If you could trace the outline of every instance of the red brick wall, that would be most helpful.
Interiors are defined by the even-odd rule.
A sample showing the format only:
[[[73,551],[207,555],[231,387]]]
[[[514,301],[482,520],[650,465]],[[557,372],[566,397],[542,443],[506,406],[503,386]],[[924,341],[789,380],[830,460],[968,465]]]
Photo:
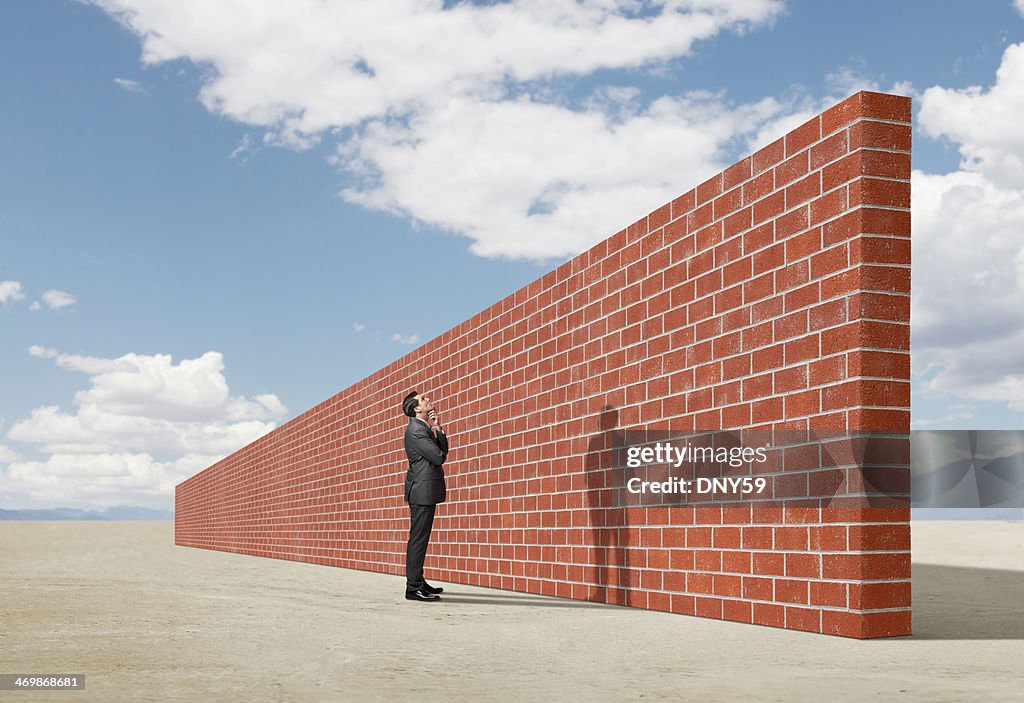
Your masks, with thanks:
[[[403,575],[408,512],[402,496],[405,460],[400,400],[411,388],[430,393],[437,401],[454,446],[447,462],[448,502],[439,506],[426,567],[431,580],[611,602],[679,613],[856,637],[910,634],[909,508],[834,507],[826,501],[807,501],[796,507],[760,507],[755,504],[602,507],[587,467],[602,434],[602,408],[614,408],[619,429],[662,428],[677,431],[749,427],[905,431],[909,429],[910,99],[861,91],[480,313],[180,484],[176,489],[175,544]]]

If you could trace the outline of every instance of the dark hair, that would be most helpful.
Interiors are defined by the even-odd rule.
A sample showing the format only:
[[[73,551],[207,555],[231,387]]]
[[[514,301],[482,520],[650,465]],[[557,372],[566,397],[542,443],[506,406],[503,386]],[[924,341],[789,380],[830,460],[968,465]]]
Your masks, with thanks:
[[[402,405],[403,413],[410,417],[414,417],[416,413],[415,411],[419,403],[416,397],[419,393],[413,390],[403,400]]]

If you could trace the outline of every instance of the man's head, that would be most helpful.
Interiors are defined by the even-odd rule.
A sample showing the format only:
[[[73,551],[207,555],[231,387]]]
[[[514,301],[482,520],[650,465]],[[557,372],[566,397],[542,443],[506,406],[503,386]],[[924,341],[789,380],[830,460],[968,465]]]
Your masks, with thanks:
[[[419,417],[425,420],[434,409],[430,398],[415,391],[408,394],[403,401],[402,406],[404,414],[410,417]]]

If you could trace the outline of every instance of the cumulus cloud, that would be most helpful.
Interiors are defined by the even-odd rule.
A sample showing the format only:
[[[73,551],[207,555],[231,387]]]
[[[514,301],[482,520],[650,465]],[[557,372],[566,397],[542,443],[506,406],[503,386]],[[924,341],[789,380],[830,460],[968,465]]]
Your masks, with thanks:
[[[337,162],[353,172],[368,174],[359,184],[343,191],[344,198],[369,208],[387,211],[464,234],[473,240],[472,252],[487,257],[540,258],[572,256],[728,165],[724,148],[738,139],[753,142],[765,131],[777,133],[780,118],[795,126],[812,114],[816,106],[787,104],[773,98],[738,106],[729,105],[722,94],[700,91],[659,99],[618,120],[597,107],[578,111],[525,97],[512,101],[452,100],[435,110],[411,117],[407,124],[374,122],[339,149]]]
[[[113,79],[113,82],[119,87],[129,92],[144,92],[142,85],[137,81],[118,77]]]
[[[392,335],[391,340],[402,344],[413,345],[418,344],[421,339],[420,335],[416,333],[405,335],[396,332]]]
[[[44,461],[18,461],[10,464],[0,476],[0,489],[28,494],[33,498],[55,504],[96,508],[123,504],[144,505],[166,508],[177,483],[211,463],[212,457],[204,455],[187,455],[172,461],[158,461],[146,453],[137,454],[129,453],[70,454],[61,453],[52,455]]]
[[[1014,8],[1024,17],[1024,0],[1013,0]]]
[[[32,356],[53,361],[58,367],[90,375],[90,387],[75,394],[73,412],[54,405],[39,407],[13,425],[7,435],[9,440],[35,445],[38,450],[51,456],[39,462],[8,457],[8,466],[0,476],[4,490],[28,493],[37,498],[52,500],[68,497],[134,500],[172,496],[174,484],[273,429],[288,411],[275,394],[261,394],[249,397],[230,394],[222,354],[210,351],[199,357],[174,363],[169,355],[126,354],[115,359],[65,354],[50,348],[34,346],[28,350]]]
[[[924,91],[919,117],[919,125],[925,133],[937,138],[944,138],[957,144],[961,157],[961,170],[982,173],[994,184],[1003,188],[1024,188],[1024,128],[1020,117],[1024,110],[1024,43],[1007,46],[996,74],[996,83],[987,89],[977,85],[958,90],[935,86]]]
[[[41,300],[36,300],[30,305],[30,309],[34,311],[40,310],[45,306],[52,310],[56,310],[66,308],[77,304],[77,299],[68,292],[52,289],[44,292],[41,296]]]
[[[0,444],[0,463],[5,463],[17,461],[21,458],[15,451],[4,445]]]
[[[25,298],[25,294],[23,291],[22,284],[18,281],[8,280],[0,281],[0,304],[6,304],[11,301],[21,300]]]
[[[695,42],[729,30],[740,31],[770,22],[784,9],[780,0],[664,0],[657,2],[582,0],[578,2],[525,0],[479,5],[460,3],[448,6],[441,0],[383,0],[371,3],[327,3],[311,0],[282,3],[271,0],[239,0],[211,3],[200,0],[94,0],[97,4],[140,37],[146,65],[185,59],[214,69],[200,96],[207,107],[239,121],[272,128],[303,140],[328,129],[408,109],[413,103],[443,101],[452,96],[502,90],[506,81],[519,83],[561,75],[585,75],[602,68],[638,67],[688,54]]]
[[[752,140],[779,119],[807,117],[817,105],[792,105],[769,100],[734,107],[718,93],[692,93],[642,102],[629,86],[603,86],[580,106],[571,106],[550,81],[589,75],[600,69],[651,69],[688,55],[696,42],[727,32],[741,33],[769,25],[784,9],[779,0],[701,0],[544,2],[525,0],[480,5],[429,0],[395,0],[373,3],[272,2],[220,3],[174,0],[95,0],[97,4],[141,38],[143,62],[150,65],[182,59],[204,67],[207,76],[199,98],[213,112],[265,130],[264,142],[307,148],[327,135],[336,145],[334,161],[352,181],[341,196],[364,207],[390,212],[469,237],[472,251],[482,256],[542,259],[572,255],[728,164],[727,149],[745,135]]]
[[[68,307],[76,304],[78,300],[72,295],[64,291],[52,289],[44,292],[41,297],[43,302],[49,309],[54,310]]]
[[[921,393],[929,397],[953,396],[972,400],[1004,402],[1012,410],[1024,411],[1024,358],[1019,351],[1024,343],[1024,249],[1020,246],[1024,225],[1024,168],[1020,156],[1024,143],[1024,125],[1018,117],[1024,109],[1024,43],[1007,47],[992,87],[975,86],[957,90],[936,86],[924,90],[918,118],[923,133],[955,143],[962,157],[959,170],[946,174],[931,174],[915,171],[912,178],[914,229],[912,320],[914,374]]]

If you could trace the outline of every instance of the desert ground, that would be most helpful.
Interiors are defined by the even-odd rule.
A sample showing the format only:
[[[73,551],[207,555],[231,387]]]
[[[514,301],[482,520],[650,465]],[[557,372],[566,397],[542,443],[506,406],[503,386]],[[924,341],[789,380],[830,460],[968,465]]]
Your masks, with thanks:
[[[406,602],[402,577],[174,546],[172,522],[0,521],[0,673],[78,673],[86,676],[85,691],[0,691],[0,701],[418,701],[685,701],[1019,701],[1024,669],[1024,522],[913,522],[914,636],[863,641],[444,583],[444,603]]]

